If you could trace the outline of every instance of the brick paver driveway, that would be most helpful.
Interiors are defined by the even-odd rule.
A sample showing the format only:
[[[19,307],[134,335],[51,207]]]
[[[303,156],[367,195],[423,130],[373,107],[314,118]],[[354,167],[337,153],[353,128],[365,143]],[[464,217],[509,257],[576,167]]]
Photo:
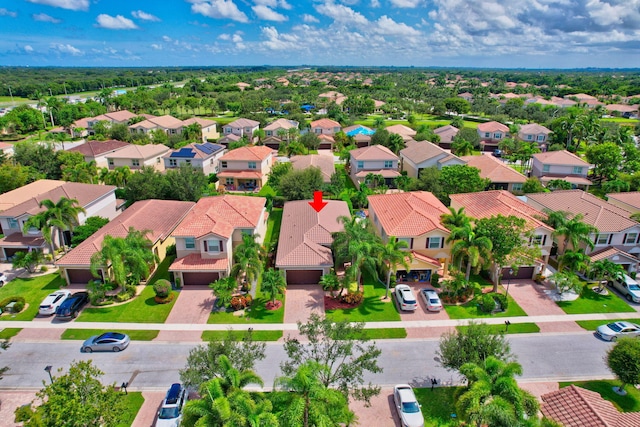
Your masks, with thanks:
[[[394,294],[391,299],[396,305],[400,314],[401,321],[439,320],[446,320],[450,318],[444,309],[438,312],[433,312],[427,311],[425,303],[419,293],[421,289],[425,288],[434,289],[431,285],[424,283],[402,283],[409,286],[412,290],[418,302],[418,309],[412,312],[400,310]],[[407,328],[407,338],[435,338],[440,337],[444,332],[454,329],[447,327],[425,327],[421,328]]]
[[[383,388],[378,396],[374,396],[371,400],[371,405],[367,408],[363,402],[353,401],[349,405],[351,410],[358,416],[358,424],[361,426],[399,427],[401,426],[393,401],[393,388]]]
[[[176,301],[165,323],[182,324],[206,324],[214,304],[214,298],[212,290],[207,286],[187,286],[182,288]],[[161,331],[155,340],[160,341],[200,341],[201,332],[197,331]]]
[[[284,316],[284,323],[289,323],[306,322],[310,315],[313,313],[323,316],[325,312],[324,303],[324,292],[320,285],[288,285],[286,291],[286,298]],[[283,335],[293,338],[300,338],[299,333],[292,331],[288,331]]]

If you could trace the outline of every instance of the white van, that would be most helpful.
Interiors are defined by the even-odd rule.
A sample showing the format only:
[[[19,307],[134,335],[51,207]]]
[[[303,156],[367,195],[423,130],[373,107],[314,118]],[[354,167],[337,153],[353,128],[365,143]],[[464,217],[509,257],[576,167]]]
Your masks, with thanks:
[[[621,279],[614,279],[613,281],[609,281],[608,285],[614,288],[620,292],[628,301],[632,301],[636,303],[640,303],[640,285],[635,280],[628,276],[629,275],[624,274]]]

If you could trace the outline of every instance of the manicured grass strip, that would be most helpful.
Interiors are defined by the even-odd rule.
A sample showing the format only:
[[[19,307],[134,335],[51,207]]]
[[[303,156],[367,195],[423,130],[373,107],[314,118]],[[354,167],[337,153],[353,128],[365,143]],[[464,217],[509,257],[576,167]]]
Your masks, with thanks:
[[[368,322],[381,321],[400,321],[400,316],[397,309],[397,306],[392,299],[388,302],[381,301],[381,297],[385,294],[385,286],[381,283],[372,279],[368,273],[364,273],[364,300],[358,307],[347,309],[326,310],[326,318],[335,322],[344,320],[353,322],[364,321]]]
[[[282,208],[273,208],[269,214],[267,226],[267,229],[265,233],[265,237],[264,241],[265,245],[277,242],[278,240],[282,220],[283,210]]]
[[[381,328],[377,329],[365,329],[363,330],[365,337],[372,340],[379,339],[401,339],[407,337],[407,332],[405,328]]]
[[[209,318],[207,323],[226,324],[259,323],[283,323],[285,297],[280,295],[277,299],[283,302],[282,306],[277,310],[267,310],[265,305],[269,300],[269,296],[260,291],[260,287],[261,281],[259,280],[256,286],[258,287],[257,292],[249,311],[245,311],[245,316],[237,316],[230,312],[218,312],[210,314]]]
[[[245,331],[234,330],[234,331],[203,331],[202,336],[202,341],[219,341],[224,340],[227,336],[229,332],[231,332],[232,336],[237,340],[241,340],[245,335]],[[252,339],[255,341],[276,341],[280,339],[283,335],[283,331],[268,331],[254,330],[252,333]]]
[[[429,388],[415,388],[414,390],[417,400],[421,405],[421,409],[425,422],[425,427],[460,426],[458,419],[451,416],[456,413],[455,404],[455,397],[456,393],[460,387],[435,387],[433,390]],[[394,414],[394,417],[398,415]]]
[[[505,332],[505,328],[507,334],[537,333],[541,331],[538,325],[534,323],[513,323],[507,328],[506,325],[486,325],[487,330],[493,333]],[[456,329],[460,331],[465,330],[469,326],[456,326]]]
[[[568,314],[606,313],[636,312],[635,310],[614,292],[610,292],[606,295],[597,294],[586,286],[580,297],[573,301],[556,302],[559,307]]]
[[[5,328],[0,331],[0,340],[6,340],[11,338],[18,334],[22,329],[23,328]]]
[[[71,328],[66,330],[61,334],[61,339],[68,340],[86,340],[92,336],[101,334],[108,331],[100,329],[75,329]],[[156,338],[159,332],[158,330],[118,330],[117,332],[128,334],[131,340],[144,341],[150,341]]]
[[[40,303],[48,294],[57,290],[66,285],[65,281],[62,279],[58,273],[54,273],[31,278],[18,277],[12,280],[7,285],[0,288],[0,301],[8,297],[17,296],[23,297],[28,305],[23,311],[15,315],[9,314],[1,316],[0,320],[30,321],[34,319],[38,313]]]
[[[603,325],[617,321],[626,321],[638,324],[640,324],[640,318],[625,318],[627,319],[603,320],[590,320],[576,321],[577,324],[584,329],[590,331],[595,331],[599,326]]]
[[[124,419],[122,423],[117,425],[116,427],[127,427],[133,425],[133,422],[145,400],[141,392],[127,392],[127,394],[123,394],[122,397],[126,403],[125,410]]]
[[[157,304],[154,299],[155,295],[153,288],[153,283],[159,279],[169,279],[168,269],[174,257],[167,257],[157,268],[152,277],[141,293],[132,300],[121,305],[97,307],[86,307],[75,321],[82,322],[122,322],[145,323],[164,323],[177,299],[177,295],[172,302],[165,304]]]
[[[520,307],[510,295],[508,297],[508,308],[505,312],[492,313],[494,314],[482,312],[479,308],[479,300],[482,295],[478,292],[471,301],[461,305],[445,305],[444,307],[446,311],[451,319],[485,318],[498,317],[505,317],[526,316],[526,312]],[[474,286],[478,284],[483,287],[493,286],[488,282],[479,276],[473,275],[470,278],[470,285]]]
[[[263,185],[260,190],[257,194],[257,195],[262,197],[266,197],[267,195],[276,196],[276,192],[272,187],[268,185]]]
[[[613,387],[617,387],[620,386],[620,381],[614,380],[601,380],[599,381],[562,382],[559,383],[560,388],[566,387],[572,384],[595,392],[599,393],[603,399],[607,400],[613,403],[615,407],[623,412],[635,412],[640,411],[640,390],[639,390],[632,386],[626,386],[624,390],[628,393],[622,396],[613,391]]]

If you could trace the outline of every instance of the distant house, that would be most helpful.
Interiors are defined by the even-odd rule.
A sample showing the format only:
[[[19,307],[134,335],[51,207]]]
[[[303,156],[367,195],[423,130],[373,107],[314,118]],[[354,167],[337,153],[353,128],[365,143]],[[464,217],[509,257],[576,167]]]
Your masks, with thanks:
[[[518,132],[518,138],[523,141],[528,142],[535,142],[538,146],[540,150],[544,152],[547,151],[549,139],[549,137],[551,130],[541,125],[534,123],[521,126]]]
[[[355,143],[358,148],[363,147],[370,145],[371,137],[375,132],[374,130],[362,125],[351,125],[353,126],[346,127],[342,129],[344,133],[348,136],[352,137]]]
[[[298,129],[299,124],[297,121],[280,118],[264,127],[265,137],[277,137],[282,139],[281,135],[288,135],[289,129]]]
[[[223,132],[224,136],[232,134],[240,137],[245,136],[247,137],[249,141],[252,141],[255,130],[256,132],[259,128],[260,122],[244,118],[240,118],[236,120],[223,126]]]
[[[163,157],[172,150],[163,144],[157,144],[137,145],[131,144],[107,155],[108,168],[112,170],[121,166],[127,166],[132,170],[138,170],[145,166],[150,166],[159,171],[164,171],[164,166]]]
[[[211,174],[219,172],[219,160],[225,152],[225,147],[221,145],[207,142],[202,144],[189,144],[179,149],[173,150],[169,153],[165,154],[163,158],[165,169],[179,168],[183,164],[190,164],[193,168],[201,170],[207,176]]]
[[[160,130],[164,132],[168,135],[174,135],[181,134],[184,126],[183,121],[168,115],[158,117],[154,117],[134,124],[129,126],[129,129],[131,133],[147,134],[155,130]]]
[[[333,135],[341,130],[340,124],[336,121],[326,118],[313,121],[310,126],[311,128],[311,132],[317,135]]]
[[[451,125],[447,125],[434,129],[433,132],[440,137],[440,141],[438,145],[446,149],[450,149],[454,138],[459,132],[459,129]]]
[[[9,157],[13,155],[14,151],[14,145],[9,143],[1,142],[0,143],[0,151],[7,157]]]
[[[241,140],[242,137],[238,135],[232,134],[228,134],[223,136],[217,140],[217,143],[228,147],[231,143],[237,142]]]
[[[128,124],[130,119],[140,116],[147,118],[156,117],[151,115],[138,115],[131,112],[127,110],[121,110],[103,114],[98,116],[86,119],[87,129],[88,134],[91,135],[95,133],[94,128],[97,123],[102,121],[106,122],[110,125],[115,124]]]
[[[290,161],[294,170],[303,170],[309,167],[316,167],[320,169],[323,178],[323,182],[329,183],[333,174],[335,173],[335,169],[334,160],[332,155],[320,155],[313,154],[309,155],[300,155],[291,157]]]
[[[506,190],[513,193],[522,191],[522,186],[526,181],[527,177],[508,166],[506,164],[490,155],[481,155],[479,156],[463,156],[462,159],[467,162],[468,166],[474,167],[480,170],[480,177],[489,179],[491,183],[489,188],[496,190]]]
[[[480,144],[484,152],[485,151],[492,151],[498,148],[498,146],[501,141],[509,136],[509,128],[503,124],[495,121],[491,121],[486,123],[482,123],[478,125],[477,130],[479,136],[481,140]]]
[[[470,103],[472,103],[474,98],[473,96],[474,95],[469,92],[465,92],[458,94],[458,98],[459,97]]]
[[[399,158],[388,148],[381,145],[375,145],[356,149],[350,152],[350,176],[355,185],[359,188],[365,182],[366,178],[369,174],[381,175],[385,180],[385,185],[391,188],[395,188],[395,178],[400,176],[399,167]]]
[[[416,136],[417,132],[413,129],[401,124],[397,124],[385,128],[391,134],[397,134],[403,137],[403,140],[408,141],[406,140],[411,140]]]
[[[212,120],[204,119],[195,117],[183,121],[183,127],[186,127],[196,123],[200,125],[202,136],[202,142],[206,142],[209,140],[213,140],[218,139],[220,135],[217,129],[217,123]]]
[[[120,149],[131,145],[127,142],[114,140],[101,141],[97,140],[89,140],[83,144],[69,149],[70,152],[78,152],[82,154],[86,162],[96,161],[96,167],[108,167],[108,162],[107,157],[111,154]]]
[[[283,210],[282,219],[275,264],[276,268],[284,272],[288,284],[318,284],[322,276],[329,273],[334,264],[334,259],[331,248],[333,241],[332,233],[343,231],[343,225],[338,219],[343,216],[348,218],[351,216],[348,205],[343,201],[329,200],[324,208],[318,212],[310,206],[309,201],[302,200],[285,202]]]
[[[532,168],[531,175],[539,178],[542,183],[546,185],[549,181],[559,179],[564,180],[574,185],[576,188],[587,189],[592,183],[587,177],[589,170],[592,166],[576,155],[566,150],[561,150],[534,154],[532,158]]]
[[[274,150],[265,146],[245,146],[229,151],[219,158],[219,172],[217,176],[220,180],[220,184],[228,191],[249,191],[258,190],[266,183],[274,161]]]
[[[415,142],[417,141],[407,142],[407,147],[400,151],[401,166],[401,170],[406,172],[409,177],[417,178],[421,170],[427,168],[436,166],[439,169],[446,166],[458,165],[462,165],[466,163],[464,160],[444,150],[437,145],[427,141]]]

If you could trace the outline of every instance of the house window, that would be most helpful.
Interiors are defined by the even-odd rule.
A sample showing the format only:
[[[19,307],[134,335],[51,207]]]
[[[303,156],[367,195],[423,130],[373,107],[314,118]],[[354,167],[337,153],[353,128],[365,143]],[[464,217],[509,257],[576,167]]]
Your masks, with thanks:
[[[398,241],[403,241],[407,244],[407,248],[410,249],[412,249],[413,238],[397,238]]]
[[[359,169],[363,169],[364,167],[364,161],[358,161],[357,164],[357,168]]]
[[[576,174],[582,174],[583,167],[574,166],[573,169],[573,173]]]
[[[224,252],[223,251],[223,246],[222,241],[215,239],[204,240],[204,248],[205,252],[212,253]]]
[[[112,159],[108,159],[108,165],[110,166],[114,166],[114,160]]]
[[[132,166],[137,167],[141,166],[140,165],[139,159],[132,159]]]
[[[186,158],[185,163],[191,165],[192,162],[191,159],[187,159]]]
[[[221,164],[221,168],[225,169],[226,167],[227,169],[227,161],[222,161],[220,162]]]
[[[384,168],[393,168],[393,161],[384,161]]]
[[[257,165],[256,162],[248,162],[248,168],[251,169],[257,169]]]
[[[273,135],[273,131],[269,130],[268,130],[266,131],[265,132],[265,136],[271,136]]]
[[[635,244],[637,241],[638,237],[638,233],[629,233],[625,235],[624,244]]]
[[[431,238],[427,238],[427,243],[426,248],[429,249],[438,249],[442,247],[442,238],[440,237],[429,237]]]
[[[195,249],[195,238],[191,237],[187,237],[189,238],[185,238],[185,249]]]
[[[158,165],[159,164],[161,163],[161,159],[159,156],[156,161]]]
[[[530,246],[538,246],[542,245],[543,239],[543,235],[535,235],[530,238]]]
[[[234,178],[229,177],[227,178],[226,179],[226,185],[234,185]]]
[[[214,164],[214,160],[212,157],[210,160],[210,165],[213,165]]]
[[[523,184],[521,183],[515,183],[513,184],[512,185],[512,191],[522,191],[522,188]]]
[[[596,241],[596,245],[606,245],[609,243],[609,239],[610,235],[608,234],[599,234],[597,237]]]
[[[242,229],[241,232],[244,235],[253,235],[254,231],[253,229]]]
[[[176,130],[175,129],[171,129],[170,133],[172,134],[176,134]]]
[[[502,137],[502,133],[494,133],[493,138],[496,139],[501,139]]]
[[[19,227],[18,221],[17,220],[13,218],[9,218],[8,221],[8,225],[10,229],[18,229]]]
[[[489,138],[490,136],[490,132],[486,132],[484,135],[484,137]]]
[[[526,139],[530,141],[533,140],[533,135],[527,135],[527,138]]]
[[[320,128],[315,128],[314,131],[315,134],[320,134],[322,133],[322,129]]]
[[[549,172],[550,170],[550,165],[546,164],[544,165],[543,166],[543,167],[542,171],[545,172]]]
[[[543,135],[538,135],[537,137],[537,141],[542,142],[544,142],[545,138],[545,136]]]
[[[169,165],[170,167],[174,167],[177,166],[177,160],[175,159],[169,159]]]
[[[230,134],[232,131],[233,130],[229,127],[225,127],[224,129],[224,133],[226,134]]]

